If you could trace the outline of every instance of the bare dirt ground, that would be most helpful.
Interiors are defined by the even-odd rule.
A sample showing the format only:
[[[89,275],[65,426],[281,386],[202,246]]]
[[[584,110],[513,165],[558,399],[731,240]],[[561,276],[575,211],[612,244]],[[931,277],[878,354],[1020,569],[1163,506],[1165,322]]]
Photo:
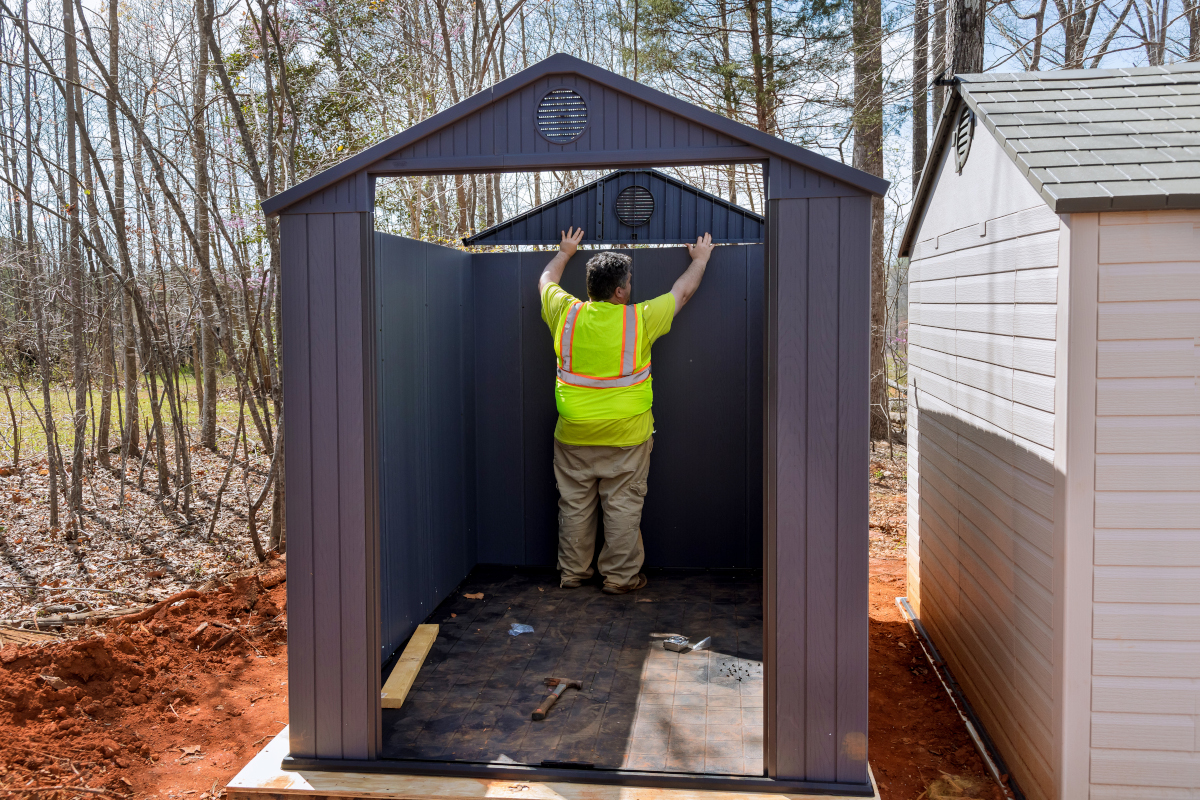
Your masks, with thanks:
[[[156,561],[99,572],[85,567],[137,547],[128,537],[98,526],[83,543],[85,574],[138,588],[120,597],[93,600],[83,593],[71,593],[55,564],[79,565],[68,546],[45,531],[27,548],[22,534],[10,537],[2,554],[14,571],[61,585],[44,587],[34,602],[24,590],[5,604],[9,615],[85,601],[93,609],[163,600],[192,586],[204,590],[130,622],[129,617],[71,629],[59,639],[1,629],[0,680],[0,794],[55,799],[104,797],[214,800],[224,795],[222,787],[286,722],[286,601],[280,561],[270,562],[251,572],[228,575],[229,567],[254,561],[216,541],[164,546],[190,533],[168,530],[151,515],[164,512],[142,509],[149,516],[141,543],[156,542]],[[1000,799],[953,708],[894,601],[905,593],[904,560],[906,527],[904,450],[898,447],[893,458],[883,446],[871,457],[870,760],[884,800],[939,800],[958,797]],[[0,524],[37,529],[26,504],[10,501],[0,508]],[[210,566],[188,573],[186,557],[207,552]],[[147,574],[177,562],[177,567],[151,578]],[[45,589],[60,589],[48,603]],[[14,521],[14,505],[27,513]],[[36,490],[36,484],[25,475],[24,486]]]
[[[62,799],[88,796],[193,798],[197,800],[221,797],[224,785],[286,722],[286,599],[281,567],[246,577],[157,610],[79,630],[71,638],[42,645],[8,645],[0,650],[0,787],[8,795]]]

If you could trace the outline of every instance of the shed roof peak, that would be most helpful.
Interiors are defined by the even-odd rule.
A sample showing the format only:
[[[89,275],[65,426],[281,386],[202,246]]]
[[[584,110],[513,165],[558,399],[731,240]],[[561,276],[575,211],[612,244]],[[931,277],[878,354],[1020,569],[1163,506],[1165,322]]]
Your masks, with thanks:
[[[274,215],[352,176],[525,171],[570,168],[600,168],[698,163],[731,163],[781,159],[871,194],[883,194],[889,185],[886,181],[634,81],[564,53],[557,53],[502,81],[296,185],[262,203],[267,215]],[[583,130],[571,129],[574,139],[548,137],[536,128],[537,107],[552,88],[575,90],[586,106]]]

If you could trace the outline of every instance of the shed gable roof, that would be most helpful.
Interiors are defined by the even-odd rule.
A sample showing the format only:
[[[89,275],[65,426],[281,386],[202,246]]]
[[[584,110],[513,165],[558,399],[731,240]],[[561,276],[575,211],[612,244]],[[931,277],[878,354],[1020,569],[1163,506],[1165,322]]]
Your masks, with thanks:
[[[681,163],[733,163],[778,158],[812,171],[814,184],[824,177],[876,195],[887,191],[886,181],[567,55],[558,53],[420,123],[263,202],[263,211],[272,216],[355,174],[390,175],[537,170],[552,162],[565,162],[576,168]],[[568,87],[582,95],[588,107],[588,126],[579,138],[567,144],[555,144],[538,133],[534,124],[537,105],[550,88]]]
[[[1200,207],[1200,64],[1185,63],[1162,67],[1072,70],[1017,73],[990,73],[962,75],[937,127],[901,244],[900,255],[909,256],[942,154],[952,135],[953,120],[964,102],[976,115],[978,122],[990,133],[1054,213],[1065,213]]]
[[[584,227],[584,243],[689,243],[707,231],[722,243],[763,241],[764,219],[758,214],[656,170],[618,170],[462,240],[467,245],[510,245],[557,244],[561,231],[572,225]],[[616,200],[622,191],[633,186],[645,187],[654,199],[655,207],[644,225],[629,227],[616,214]]]
[[[1161,67],[961,76],[960,94],[1056,213],[1095,211],[1200,207],[1200,64],[1190,63]]]

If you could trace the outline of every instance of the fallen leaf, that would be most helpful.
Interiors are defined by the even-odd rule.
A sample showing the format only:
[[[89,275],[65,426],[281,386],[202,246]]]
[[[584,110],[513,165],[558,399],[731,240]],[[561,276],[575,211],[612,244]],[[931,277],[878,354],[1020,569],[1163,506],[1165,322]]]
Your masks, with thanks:
[[[477,593],[464,593],[463,595],[465,598],[478,600],[479,599],[483,599],[484,595],[481,591]]]

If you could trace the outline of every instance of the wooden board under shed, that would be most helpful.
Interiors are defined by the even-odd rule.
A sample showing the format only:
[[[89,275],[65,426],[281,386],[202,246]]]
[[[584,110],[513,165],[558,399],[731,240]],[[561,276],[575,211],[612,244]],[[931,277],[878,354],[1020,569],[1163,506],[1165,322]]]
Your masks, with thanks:
[[[392,709],[400,708],[413,684],[419,671],[439,632],[439,626],[435,624],[420,624],[414,632],[383,687],[381,695],[382,707]]]
[[[285,728],[226,786],[228,800],[292,800],[307,797],[317,800],[358,800],[364,798],[403,798],[407,800],[483,800],[491,798],[518,798],[522,800],[686,800],[837,800],[852,800],[848,796],[674,789],[576,783],[523,781],[508,779],[459,778],[304,770],[286,771],[279,767],[289,750],[289,729]],[[868,769],[874,795],[853,800],[879,800],[878,789]]]

